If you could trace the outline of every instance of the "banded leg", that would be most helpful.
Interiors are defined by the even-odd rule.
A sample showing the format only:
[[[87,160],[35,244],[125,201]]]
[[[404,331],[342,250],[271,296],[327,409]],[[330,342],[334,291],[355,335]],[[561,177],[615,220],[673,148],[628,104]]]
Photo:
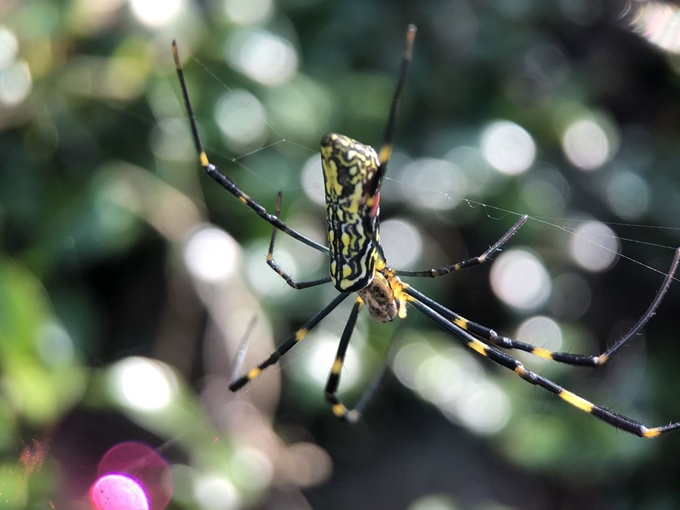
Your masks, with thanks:
[[[327,401],[331,404],[333,413],[338,417],[351,423],[355,423],[359,417],[359,413],[355,410],[348,409],[337,397],[337,393],[339,386],[341,373],[348,346],[360,311],[364,305],[363,300],[357,296],[342,334],[338,348],[325,389],[325,396]]]
[[[528,215],[523,215],[501,238],[482,254],[476,257],[471,258],[456,264],[445,266],[440,268],[420,271],[406,271],[400,270],[395,272],[396,276],[415,277],[438,277],[463,269],[483,264],[492,256],[501,249],[502,246],[507,243],[510,238],[521,228],[528,219]]]
[[[274,260],[273,255],[275,241],[275,237],[277,232],[277,228],[273,226],[266,262],[281,278],[285,280],[288,285],[295,289],[303,289],[327,283],[331,281],[330,275],[328,276],[317,279],[307,281],[297,282],[287,273],[280,267],[278,263]],[[280,190],[277,195],[275,214],[276,217],[280,217],[282,198],[282,194]]]
[[[603,365],[609,361],[613,353],[634,336],[643,328],[655,313],[672,282],[680,261],[680,248],[675,251],[671,265],[655,297],[646,311],[629,331],[601,354],[597,355],[589,355],[552,351],[508,338],[497,334],[494,330],[468,320],[443,306],[411,287],[407,288],[405,292],[448,319],[464,330],[489,341],[500,348],[520,350],[544,359],[553,360],[560,363],[576,366],[589,367],[594,367]]]
[[[328,248],[318,243],[289,227],[276,216],[267,212],[265,208],[245,194],[238,186],[217,167],[209,162],[207,155],[202,145],[199,135],[194,112],[190,100],[181,63],[179,57],[176,41],[172,41],[172,53],[180,84],[185,107],[188,115],[195,147],[199,155],[201,165],[207,174],[211,176],[214,180],[230,193],[251,209],[259,216],[276,228],[303,243],[323,253],[328,253]]]
[[[347,350],[357,319],[358,314],[365,304],[361,297],[357,297],[343,332],[327,384],[325,390],[326,399],[332,406],[332,410],[336,416],[350,423],[355,423],[361,416],[365,408],[376,393],[388,370],[389,350],[381,369],[364,392],[360,399],[355,405],[353,409],[349,409],[337,398],[337,394],[340,382],[340,376]],[[392,345],[393,337],[390,343]],[[399,326],[403,325],[402,321]]]
[[[472,334],[420,301],[420,300],[411,293],[412,289],[409,287],[410,303],[422,313],[462,342],[466,346],[497,364],[511,370],[524,380],[532,384],[543,388],[559,397],[566,402],[578,409],[592,415],[610,425],[640,437],[649,438],[680,428],[680,421],[664,426],[650,428],[641,423],[606,408],[596,405],[573,393],[546,378],[524,368],[521,362],[496,348],[477,339]]]
[[[405,85],[406,79],[412,56],[417,29],[414,24],[410,24],[407,28],[406,39],[399,76],[396,89],[391,103],[389,116],[383,143],[379,152],[379,158],[380,166],[378,170],[379,174],[373,182],[378,186],[386,172],[388,162],[391,156],[397,114],[402,91]],[[372,194],[377,190],[367,190],[366,194]]]
[[[244,375],[232,381],[229,386],[230,391],[236,392],[252,380],[260,375],[260,373],[268,367],[278,362],[280,358],[284,355],[295,345],[304,338],[309,332],[315,326],[342,302],[347,298],[349,294],[340,294],[323,309],[299,329],[291,335],[265,360],[249,371]]]

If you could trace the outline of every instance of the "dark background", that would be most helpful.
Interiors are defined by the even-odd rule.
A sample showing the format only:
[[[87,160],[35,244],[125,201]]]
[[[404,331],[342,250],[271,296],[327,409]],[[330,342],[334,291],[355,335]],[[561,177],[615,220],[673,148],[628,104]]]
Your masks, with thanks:
[[[550,315],[563,332],[562,350],[592,353],[615,341],[645,312],[679,243],[680,67],[676,6],[658,2],[433,1],[389,2],[290,0],[272,3],[265,18],[239,25],[220,2],[187,2],[175,17],[154,27],[142,22],[130,3],[6,2],[0,9],[1,22],[19,43],[16,48],[2,38],[4,90],[14,90],[22,69],[29,69],[33,88],[21,102],[0,104],[0,448],[7,508],[81,508],[100,455],[119,441],[142,441],[156,448],[173,468],[175,495],[169,508],[620,509],[670,509],[680,507],[677,467],[680,433],[644,441],[604,425],[487,362],[472,366],[475,376],[500,392],[508,411],[501,426],[486,433],[472,421],[449,418],[389,370],[360,424],[351,427],[334,419],[323,399],[323,386],[304,371],[317,365],[312,337],[245,391],[233,397],[226,388],[236,347],[253,315],[259,319],[245,365],[249,368],[336,295],[330,286],[295,292],[278,282],[259,285],[270,228],[201,172],[188,130],[170,52],[170,40],[177,38],[208,157],[271,211],[278,189],[284,192],[283,218],[323,242],[323,207],[312,204],[302,191],[300,171],[326,132],[337,131],[379,147],[408,23],[418,25],[418,38],[397,126],[395,159],[383,189],[382,217],[404,219],[425,236],[423,254],[410,268],[430,268],[481,253],[525,212],[532,218],[507,247],[527,249],[541,260],[553,283],[560,275],[577,275],[591,294],[587,309],[575,315],[554,295],[539,307],[521,312],[502,303],[489,288],[489,265],[416,286],[460,314],[512,337],[530,316]],[[653,426],[680,420],[677,286],[673,286],[652,322],[603,369],[560,368],[522,357],[523,363],[581,395]],[[359,322],[359,355],[359,383],[341,395],[354,403],[389,356],[391,369],[400,346],[427,344],[434,354],[474,356],[412,310],[402,328]],[[441,210],[415,206],[404,197],[417,193],[442,200],[440,182],[411,185],[401,172],[406,158],[444,158],[455,147],[472,147],[470,171],[481,165],[492,178],[455,207]],[[289,42],[299,60],[297,74],[281,84],[264,84],[224,61],[225,46],[251,34],[272,34]],[[530,169],[514,177],[494,173],[478,153],[480,136],[487,125],[499,119],[515,122],[530,134],[538,152]],[[188,266],[186,251],[191,235],[210,221],[227,231],[243,249],[231,274],[216,283],[203,282]],[[132,408],[121,397],[115,374],[131,360],[156,360],[157,374],[172,370],[172,408],[163,414]],[[589,272],[577,266],[569,252],[573,236],[552,224],[573,228],[586,219],[606,222],[621,239],[623,258],[607,271]],[[215,120],[216,103],[247,89],[259,102],[270,126],[255,143],[226,146]],[[561,140],[571,117],[597,118],[619,144],[595,171],[582,171],[566,159]],[[324,276],[327,263],[307,248],[280,237],[279,260],[302,279]],[[647,205],[635,213],[612,208],[608,184],[623,171],[636,176],[648,193]],[[347,307],[326,320],[320,344],[340,337]],[[214,508],[201,501],[196,488],[208,479],[222,483]],[[539,194],[545,182],[559,192],[559,205]],[[326,373],[334,356],[331,348],[318,369]],[[584,299],[563,289],[562,301]]]

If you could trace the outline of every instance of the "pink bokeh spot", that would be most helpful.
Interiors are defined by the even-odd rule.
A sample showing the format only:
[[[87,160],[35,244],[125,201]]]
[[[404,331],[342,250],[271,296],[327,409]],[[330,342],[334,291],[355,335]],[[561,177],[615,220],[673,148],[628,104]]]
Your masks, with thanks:
[[[169,504],[173,490],[173,486],[169,468],[166,461],[152,448],[144,444],[135,442],[125,442],[116,445],[107,451],[102,457],[98,466],[98,479],[90,489],[90,498],[96,510],[162,510]]]
[[[92,486],[90,490],[90,500],[95,510],[150,510],[149,502],[142,486],[135,480],[127,475],[119,474],[110,474],[99,478]]]

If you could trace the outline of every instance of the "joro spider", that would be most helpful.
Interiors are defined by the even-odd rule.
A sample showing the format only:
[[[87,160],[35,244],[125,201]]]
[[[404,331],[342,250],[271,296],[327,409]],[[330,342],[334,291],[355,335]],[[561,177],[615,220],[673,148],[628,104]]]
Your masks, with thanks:
[[[482,254],[455,264],[423,271],[399,271],[388,266],[379,239],[379,216],[380,186],[391,155],[397,109],[411,59],[417,27],[410,25],[406,33],[406,42],[395,93],[392,100],[383,145],[378,153],[372,148],[344,135],[333,133],[323,136],[320,146],[325,188],[328,247],[319,244],[291,228],[279,219],[282,195],[279,191],[274,215],[241,190],[232,180],[209,161],[200,139],[175,40],[172,44],[172,51],[196,149],[203,169],[220,185],[272,226],[273,230],[266,261],[293,289],[303,289],[332,282],[340,294],[299,329],[288,337],[268,358],[231,383],[229,388],[235,392],[260,375],[263,370],[276,363],[313,328],[350,295],[355,294],[354,303],[341,336],[337,352],[325,389],[325,395],[336,417],[355,423],[359,416],[358,406],[349,410],[337,396],[344,359],[360,310],[366,306],[371,317],[379,322],[389,322],[397,317],[405,319],[408,304],[419,311],[476,353],[510,370],[527,382],[541,387],[578,409],[590,414],[610,425],[641,437],[651,438],[680,427],[680,422],[651,428],[618,413],[592,403],[524,367],[521,362],[500,349],[516,349],[539,357],[570,365],[592,367],[604,365],[619,348],[640,331],[654,314],[670,285],[680,260],[680,248],[676,251],[668,273],[655,297],[643,315],[624,336],[598,356],[550,351],[497,334],[494,330],[466,319],[431,299],[400,279],[404,277],[436,278],[462,269],[484,264],[528,221],[525,214],[507,232]],[[276,263],[273,254],[277,229],[316,250],[328,254],[330,262],[330,275],[322,278],[297,282]]]

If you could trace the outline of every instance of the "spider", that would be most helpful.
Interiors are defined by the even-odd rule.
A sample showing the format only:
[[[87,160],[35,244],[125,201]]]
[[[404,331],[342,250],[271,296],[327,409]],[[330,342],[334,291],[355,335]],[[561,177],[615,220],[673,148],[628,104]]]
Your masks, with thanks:
[[[482,254],[455,264],[423,271],[400,271],[388,266],[379,240],[379,217],[380,187],[390,159],[398,106],[410,62],[417,28],[409,24],[396,90],[391,103],[384,140],[379,152],[345,135],[331,133],[322,138],[320,145],[325,191],[328,246],[323,246],[291,228],[280,219],[282,195],[278,192],[274,215],[252,199],[218,168],[210,162],[201,142],[178,53],[176,41],[172,42],[172,52],[195,146],[203,169],[221,186],[273,227],[266,262],[293,289],[303,289],[331,282],[340,294],[290,336],[266,359],[243,375],[232,380],[229,388],[235,392],[260,375],[263,370],[275,364],[313,328],[350,295],[354,295],[354,303],[341,336],[338,348],[325,389],[325,396],[334,414],[345,421],[354,422],[359,418],[361,403],[353,409],[346,407],[338,397],[340,377],[346,352],[360,311],[365,307],[372,318],[379,322],[389,322],[396,318],[405,319],[408,304],[423,314],[471,350],[497,364],[510,370],[527,382],[545,389],[576,408],[597,418],[612,426],[641,437],[651,438],[680,427],[680,422],[658,427],[649,427],[604,407],[591,403],[548,379],[525,368],[522,363],[503,351],[515,349],[546,359],[570,365],[592,367],[604,365],[618,349],[639,332],[654,314],[670,285],[680,260],[680,247],[675,253],[670,269],[651,304],[634,326],[620,339],[598,356],[550,351],[500,335],[492,329],[468,320],[433,300],[403,281],[401,277],[435,278],[485,263],[504,246],[529,218],[525,214],[508,231]],[[307,281],[296,281],[277,264],[273,255],[277,230],[329,256],[329,276]]]

